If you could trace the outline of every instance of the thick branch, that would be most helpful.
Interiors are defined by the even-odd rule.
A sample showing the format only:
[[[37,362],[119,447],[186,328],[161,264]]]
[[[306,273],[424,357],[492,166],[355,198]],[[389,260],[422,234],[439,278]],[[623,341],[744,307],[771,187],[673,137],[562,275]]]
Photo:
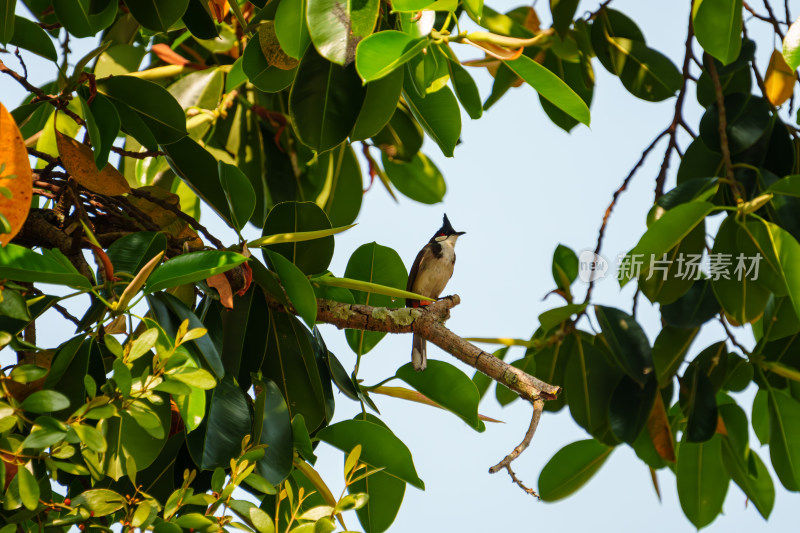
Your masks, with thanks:
[[[443,323],[449,314],[449,309],[459,304],[461,299],[456,295],[452,295],[432,304],[425,308],[404,308],[394,309],[355,304],[349,304],[319,299],[317,320],[334,325],[341,329],[347,328],[395,333],[416,333],[468,365],[478,370],[517,393],[523,398],[533,402],[538,399],[549,400],[557,398],[562,388],[541,381],[525,372],[510,365],[477,347],[450,331]]]

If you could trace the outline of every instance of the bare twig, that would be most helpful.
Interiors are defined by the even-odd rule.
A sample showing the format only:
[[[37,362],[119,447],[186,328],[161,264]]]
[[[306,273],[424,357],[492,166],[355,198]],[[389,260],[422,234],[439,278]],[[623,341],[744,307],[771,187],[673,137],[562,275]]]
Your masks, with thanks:
[[[655,196],[655,201],[664,194],[664,187],[669,166],[673,150],[677,150],[677,134],[679,125],[683,126],[688,132],[694,136],[682,116],[683,103],[687,90],[688,81],[690,77],[690,68],[693,55],[692,48],[692,41],[694,33],[691,14],[689,18],[687,37],[685,43],[685,51],[682,69],[682,75],[683,81],[676,101],[674,114],[672,122],[667,129],[669,140],[659,173],[656,179]]]
[[[27,67],[20,53],[19,48],[15,48],[14,54],[17,58],[23,70],[23,76],[26,80],[28,77],[28,72]]]
[[[649,146],[645,149],[637,162],[623,181],[620,187],[613,193],[611,202],[605,211],[599,231],[596,247],[594,251],[595,255],[599,255],[602,247],[602,243],[610,216],[620,196],[627,188],[629,183],[646,159],[649,154],[655,147],[662,137],[668,134],[669,130],[665,129],[655,137]],[[583,303],[589,303],[594,284],[594,279],[590,283]],[[581,315],[586,313],[584,310]]]
[[[33,85],[23,76],[8,67],[0,59],[0,72],[8,75],[12,77],[28,91],[37,96],[31,102],[40,101],[46,101],[74,120],[78,124],[83,126],[87,123],[78,115],[66,107],[68,102],[57,97],[45,94],[40,88]]]
[[[751,352],[747,349],[740,343],[738,341],[733,334],[733,333],[729,328],[724,316],[721,313],[718,318],[729,339],[735,346],[741,350],[744,355],[749,355]]]
[[[80,320],[74,316],[65,308],[59,304],[54,302],[51,307],[58,312],[65,318],[73,322],[76,326],[80,325]]]
[[[166,153],[157,150],[155,151],[150,151],[136,152],[125,150],[116,146],[112,146],[110,150],[122,156],[137,159],[143,159],[153,157],[162,156]]]
[[[517,446],[504,458],[498,463],[489,469],[489,473],[493,474],[505,468],[514,483],[515,483],[527,493],[539,499],[539,495],[535,490],[524,485],[522,481],[517,477],[511,468],[511,463],[523,453],[529,446],[537,428],[544,408],[544,402],[540,399],[533,401],[533,411],[531,421],[528,429],[521,443]]]
[[[718,108],[718,130],[720,138],[720,144],[726,175],[737,203],[742,200],[740,191],[735,186],[736,181],[728,142],[727,129],[727,121],[723,90],[719,78],[714,60],[711,57],[708,63],[708,70],[714,86],[717,106]]]

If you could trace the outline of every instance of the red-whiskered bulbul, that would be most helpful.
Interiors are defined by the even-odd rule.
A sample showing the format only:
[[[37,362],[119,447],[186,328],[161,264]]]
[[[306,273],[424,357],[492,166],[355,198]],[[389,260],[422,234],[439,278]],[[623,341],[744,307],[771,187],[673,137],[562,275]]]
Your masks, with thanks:
[[[453,273],[456,256],[454,250],[458,237],[466,233],[454,231],[445,213],[443,220],[443,225],[417,255],[408,277],[407,290],[432,298],[438,298],[442,292]],[[415,370],[420,371],[424,370],[427,364],[426,351],[426,341],[417,335],[413,335],[412,348],[412,363]],[[407,307],[416,307],[430,302],[407,299],[406,303]]]

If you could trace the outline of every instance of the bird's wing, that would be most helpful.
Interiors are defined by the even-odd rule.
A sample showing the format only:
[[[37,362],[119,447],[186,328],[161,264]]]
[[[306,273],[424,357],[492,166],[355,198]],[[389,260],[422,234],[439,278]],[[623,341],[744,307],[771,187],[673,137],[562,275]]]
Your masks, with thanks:
[[[419,272],[420,266],[427,247],[427,245],[422,248],[418,254],[415,259],[408,277],[408,280],[406,290],[411,291],[414,283]],[[419,302],[417,300],[406,299],[406,306],[413,306]]]

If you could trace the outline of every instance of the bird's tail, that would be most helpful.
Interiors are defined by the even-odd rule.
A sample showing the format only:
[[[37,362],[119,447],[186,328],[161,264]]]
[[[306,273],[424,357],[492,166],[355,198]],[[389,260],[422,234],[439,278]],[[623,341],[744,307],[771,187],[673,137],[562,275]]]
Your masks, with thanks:
[[[412,348],[412,365],[416,371],[424,371],[427,365],[426,344],[425,339],[417,335],[413,335]]]

